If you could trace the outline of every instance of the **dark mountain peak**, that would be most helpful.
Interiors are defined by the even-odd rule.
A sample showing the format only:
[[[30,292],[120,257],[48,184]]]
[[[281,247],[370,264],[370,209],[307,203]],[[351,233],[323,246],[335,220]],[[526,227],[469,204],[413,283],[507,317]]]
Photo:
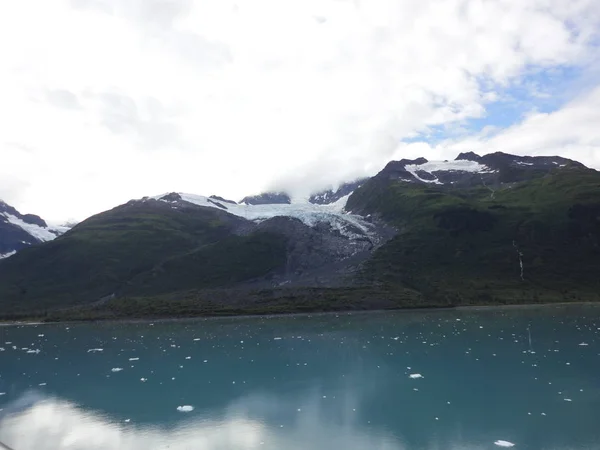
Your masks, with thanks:
[[[376,177],[382,177],[390,179],[395,179],[403,181],[411,181],[415,180],[414,176],[410,172],[406,170],[406,166],[421,165],[429,162],[426,158],[421,157],[413,160],[407,159],[402,159],[398,161],[390,161],[384,168]]]
[[[350,182],[344,183],[335,189],[330,189],[321,191],[314,194],[309,197],[309,202],[313,204],[321,204],[321,205],[334,203],[346,196],[350,194],[364,184],[367,180],[367,178],[363,178]]]
[[[462,152],[456,157],[455,161],[462,160],[475,161],[477,162],[481,160],[481,156],[471,151],[467,152]]]
[[[14,217],[21,221],[25,222],[26,224],[35,225],[45,228],[49,225],[40,217],[36,215],[32,214],[22,214],[15,208],[0,199],[0,212],[4,217],[5,220],[10,216]]]
[[[182,199],[181,195],[179,193],[173,192],[160,197],[162,198],[158,199],[161,200],[168,202],[174,202],[181,201]]]
[[[40,217],[36,215],[32,214],[26,214],[21,217],[23,221],[29,224],[32,224],[45,228],[48,226],[46,222]]]
[[[220,196],[214,195],[212,195],[208,198],[219,202],[222,202],[236,205],[238,203],[232,200],[226,199]]]
[[[429,161],[423,157],[413,160],[403,159],[399,161],[392,161],[375,177],[381,179],[396,180],[417,183],[427,183],[459,187],[466,187],[484,184],[488,186],[524,181],[544,176],[554,170],[564,168],[586,168],[581,163],[557,156],[519,156],[501,152],[495,152],[481,156],[473,152],[463,152],[458,155],[454,161]]]
[[[248,196],[244,198],[240,201],[240,204],[254,205],[267,204],[291,204],[291,199],[289,195],[283,192],[268,192],[257,195],[252,196]]]
[[[20,214],[16,209],[5,202],[1,200],[0,201],[0,213],[5,213],[19,217],[21,215]]]
[[[425,158],[421,157],[413,160],[407,159],[402,159],[398,161],[390,161],[381,172],[389,171],[392,172],[392,171],[403,170],[406,165],[419,165],[427,163],[429,161]]]
[[[3,201],[0,200],[0,259],[3,259],[26,247],[51,240],[65,231],[64,228],[49,228],[47,224],[41,217],[31,214],[21,214],[17,209]]]
[[[585,166],[579,162],[558,156],[522,156],[514,155],[502,152],[495,152],[482,156],[479,161],[491,167],[497,167],[510,165],[515,166],[535,166],[535,168],[549,168],[564,167],[568,165],[574,167],[585,168]]]

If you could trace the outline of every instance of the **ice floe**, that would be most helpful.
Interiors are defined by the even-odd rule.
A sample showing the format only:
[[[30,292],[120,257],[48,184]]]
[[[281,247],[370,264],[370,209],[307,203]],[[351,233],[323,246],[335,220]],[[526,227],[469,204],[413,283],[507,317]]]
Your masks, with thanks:
[[[511,442],[503,440],[498,440],[493,443],[496,445],[502,447],[511,447],[515,446],[515,444]]]

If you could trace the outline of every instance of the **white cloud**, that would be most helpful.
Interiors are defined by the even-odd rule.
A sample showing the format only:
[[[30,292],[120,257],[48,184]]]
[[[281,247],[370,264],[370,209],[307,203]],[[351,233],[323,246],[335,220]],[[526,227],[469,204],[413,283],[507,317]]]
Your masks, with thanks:
[[[272,186],[312,189],[323,184],[375,172],[394,155],[421,151],[427,157],[445,156],[468,143],[480,148],[507,146],[523,152],[546,151],[541,136],[556,135],[577,104],[568,106],[563,115],[530,116],[523,124],[489,138],[473,138],[432,148],[425,143],[398,145],[400,141],[436,125],[457,126],[466,119],[483,116],[499,88],[511,84],[533,68],[547,68],[589,64],[593,58],[600,25],[600,6],[596,0],[353,0],[311,0],[195,1],[189,0],[24,0],[1,4],[0,13],[0,196],[24,212],[33,212],[51,220],[90,215],[135,197],[176,190],[238,198]],[[579,126],[568,141],[552,140],[554,152],[564,154],[576,148],[591,155],[587,161],[597,161],[597,141],[589,127]],[[588,98],[580,102],[593,108]]]
[[[600,170],[600,110],[600,85],[566,105],[558,111],[551,113],[534,113],[528,116],[520,123],[489,136],[475,136],[458,141],[448,141],[444,142],[432,150],[449,157],[463,151],[475,151],[483,154],[498,151],[522,155],[558,155],[579,161],[589,166]]]

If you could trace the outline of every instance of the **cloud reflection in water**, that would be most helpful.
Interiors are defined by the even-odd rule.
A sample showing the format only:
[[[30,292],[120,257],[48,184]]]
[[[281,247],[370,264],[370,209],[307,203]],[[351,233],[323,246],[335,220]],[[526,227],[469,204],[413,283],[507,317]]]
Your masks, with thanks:
[[[275,450],[338,449],[357,449],[397,450],[404,447],[396,438],[356,424],[353,420],[348,418],[342,423],[327,423],[314,405],[303,409],[297,420],[290,425],[268,424],[247,415],[248,407],[243,401],[229,409],[226,415],[219,420],[185,416],[176,427],[138,426],[132,423],[117,422],[109,417],[96,412],[86,410],[66,401],[55,399],[45,399],[19,411],[9,412],[0,422],[0,439],[17,450],[146,450],[150,449],[191,450],[236,450],[271,449]],[[273,409],[272,398],[267,398],[269,403],[268,408]],[[252,406],[256,406],[257,397],[253,395]]]

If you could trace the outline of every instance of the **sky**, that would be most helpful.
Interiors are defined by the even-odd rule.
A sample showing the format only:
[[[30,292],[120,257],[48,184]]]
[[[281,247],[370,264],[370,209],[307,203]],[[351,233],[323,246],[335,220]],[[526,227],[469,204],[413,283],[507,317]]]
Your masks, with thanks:
[[[600,1],[594,0],[21,0],[0,3],[0,198],[25,213],[36,213],[52,223],[85,218],[138,197],[176,191],[238,199],[267,190],[288,190],[296,199],[344,181],[377,173],[388,161],[403,158],[452,159],[463,150],[483,154],[496,151],[526,155],[562,155],[600,170]]]

